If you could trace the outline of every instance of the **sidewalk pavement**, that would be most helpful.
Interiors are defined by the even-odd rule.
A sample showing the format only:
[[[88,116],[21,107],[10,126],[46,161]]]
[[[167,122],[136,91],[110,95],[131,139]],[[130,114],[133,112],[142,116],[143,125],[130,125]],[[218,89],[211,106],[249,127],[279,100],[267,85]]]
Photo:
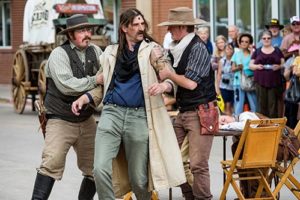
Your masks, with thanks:
[[[0,102],[3,103],[8,103],[12,102],[11,87],[11,85],[9,84],[0,84]]]

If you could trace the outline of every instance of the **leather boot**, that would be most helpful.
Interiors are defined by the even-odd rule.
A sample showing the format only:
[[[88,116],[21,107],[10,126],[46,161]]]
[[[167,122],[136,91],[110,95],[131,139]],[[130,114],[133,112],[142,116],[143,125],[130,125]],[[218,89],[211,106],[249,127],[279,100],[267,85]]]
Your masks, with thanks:
[[[37,173],[36,179],[35,182],[32,196],[31,200],[47,200],[50,194],[54,184],[55,180],[56,179],[50,178],[52,177],[47,176]]]
[[[192,191],[192,187],[188,184],[190,183],[185,182],[187,183],[185,183],[181,185],[180,186],[182,193],[185,199],[186,200],[194,200],[193,192]]]
[[[95,182],[92,180],[86,177],[82,180],[82,181],[78,197],[79,200],[93,200],[93,198],[96,192]]]

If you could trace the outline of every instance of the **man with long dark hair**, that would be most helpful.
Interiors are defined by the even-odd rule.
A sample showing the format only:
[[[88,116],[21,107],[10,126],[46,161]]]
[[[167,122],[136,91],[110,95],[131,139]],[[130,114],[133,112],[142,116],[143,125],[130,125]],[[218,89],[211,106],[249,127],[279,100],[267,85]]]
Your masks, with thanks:
[[[160,83],[155,70],[159,63],[165,62],[161,49],[148,34],[148,25],[142,13],[134,8],[126,11],[120,15],[119,36],[119,44],[108,46],[105,51],[100,57],[100,63],[103,68],[104,90],[103,108],[96,135],[95,151],[94,174],[99,199],[112,200],[123,195],[132,190],[138,200],[149,200],[153,189],[164,189],[181,184],[186,181],[179,149],[169,116],[163,103],[162,92],[172,92],[174,86],[172,82],[167,80]],[[72,109],[75,114],[79,114],[83,104],[92,102],[98,105],[100,93],[95,89],[81,97],[73,103]]]

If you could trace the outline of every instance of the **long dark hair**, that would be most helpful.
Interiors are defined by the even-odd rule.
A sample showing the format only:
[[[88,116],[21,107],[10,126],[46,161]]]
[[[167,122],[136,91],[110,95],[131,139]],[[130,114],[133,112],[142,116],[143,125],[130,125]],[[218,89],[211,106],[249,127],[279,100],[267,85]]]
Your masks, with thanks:
[[[138,9],[134,8],[130,8],[121,14],[120,19],[120,21],[118,33],[118,40],[119,46],[118,51],[118,55],[124,50],[127,43],[125,34],[122,30],[122,26],[128,27],[131,23],[132,24],[135,17],[140,15],[143,19],[145,24],[144,36],[144,40],[145,39],[149,41],[154,41],[154,39],[148,34],[149,26],[144,16]]]

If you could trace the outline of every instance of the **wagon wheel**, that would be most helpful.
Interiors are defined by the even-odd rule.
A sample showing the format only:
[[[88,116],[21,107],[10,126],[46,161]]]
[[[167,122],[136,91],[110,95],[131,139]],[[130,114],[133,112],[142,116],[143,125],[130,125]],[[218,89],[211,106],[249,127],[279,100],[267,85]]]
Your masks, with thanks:
[[[29,78],[28,73],[28,64],[25,52],[23,49],[19,49],[15,54],[14,57],[12,71],[12,96],[13,100],[14,108],[17,113],[22,114],[26,105],[27,93],[25,89],[24,82],[27,82]]]
[[[39,95],[39,100],[41,103],[42,105],[46,92],[46,78],[44,68],[45,70],[45,66],[47,62],[47,60],[43,60],[41,64],[40,64],[38,77],[38,81]]]

